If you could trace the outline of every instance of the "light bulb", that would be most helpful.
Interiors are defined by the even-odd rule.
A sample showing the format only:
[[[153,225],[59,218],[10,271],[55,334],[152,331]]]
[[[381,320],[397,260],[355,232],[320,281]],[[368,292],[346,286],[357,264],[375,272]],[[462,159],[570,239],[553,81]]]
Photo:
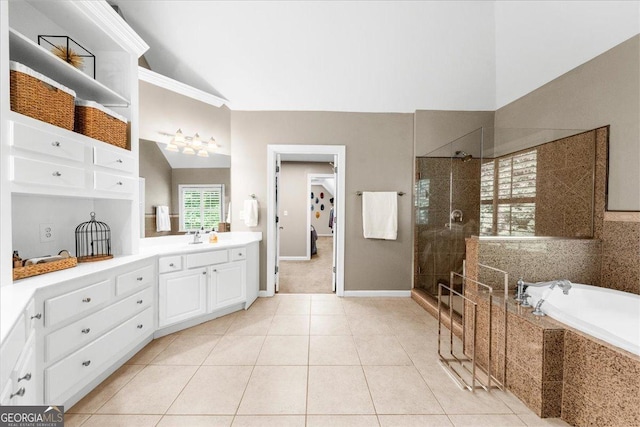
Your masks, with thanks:
[[[189,146],[185,146],[182,152],[184,154],[190,155],[194,155],[195,153],[194,149]]]
[[[208,152],[204,149],[200,149],[197,154],[197,156],[202,157],[209,157],[209,156]]]
[[[191,145],[197,149],[197,148],[201,147],[202,143],[198,133],[196,133],[192,139],[191,141]]]
[[[179,151],[178,146],[174,143],[172,142],[168,144],[167,145],[165,149],[168,151],[174,152],[178,152]]]
[[[181,129],[178,129],[175,134],[173,142],[177,144],[183,144],[185,143],[185,139]]]
[[[207,145],[208,150],[213,152],[217,151],[218,146],[216,140],[212,137],[211,137]]]

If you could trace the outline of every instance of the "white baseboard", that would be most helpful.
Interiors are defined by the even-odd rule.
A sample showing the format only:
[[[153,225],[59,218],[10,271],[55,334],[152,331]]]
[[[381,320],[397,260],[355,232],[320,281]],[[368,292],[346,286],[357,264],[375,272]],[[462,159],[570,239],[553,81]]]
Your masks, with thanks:
[[[317,234],[318,237],[333,237],[333,234]]]
[[[344,297],[411,297],[411,290],[370,290],[352,291],[344,290]]]
[[[266,290],[259,290],[258,295],[258,297],[269,297],[269,295]]]
[[[281,256],[280,255],[279,260],[284,261],[307,261],[310,259],[305,256]]]

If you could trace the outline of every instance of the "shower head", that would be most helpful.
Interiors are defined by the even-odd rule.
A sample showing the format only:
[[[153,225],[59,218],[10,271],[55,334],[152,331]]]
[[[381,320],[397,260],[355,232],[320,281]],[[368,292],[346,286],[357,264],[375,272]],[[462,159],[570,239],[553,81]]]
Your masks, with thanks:
[[[471,154],[469,154],[464,151],[456,151],[455,153],[456,157],[460,158],[463,162],[467,162],[471,160],[473,158]]]

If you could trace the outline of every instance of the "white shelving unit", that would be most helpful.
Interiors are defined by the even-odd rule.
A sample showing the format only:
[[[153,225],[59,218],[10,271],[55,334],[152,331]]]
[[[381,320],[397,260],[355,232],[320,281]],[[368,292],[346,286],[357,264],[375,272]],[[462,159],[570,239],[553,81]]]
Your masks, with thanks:
[[[106,106],[128,107],[130,103],[128,99],[76,68],[68,64],[25,36],[13,29],[9,29],[10,49],[10,59],[30,67],[60,83],[75,90],[78,98],[92,100]]]
[[[74,90],[78,98],[95,101],[112,109],[129,121],[130,150],[125,150],[39,121],[10,111],[9,90],[3,90],[0,97],[0,286],[12,286],[11,254],[15,246],[30,240],[32,247],[48,252],[36,235],[39,221],[57,223],[58,233],[73,234],[71,226],[81,210],[84,218],[88,206],[100,212],[100,218],[111,225],[121,254],[137,253],[139,228],[137,183],[138,171],[138,59],[148,48],[144,41],[128,26],[106,1],[48,1],[32,0],[10,1],[0,0],[0,81],[2,88],[9,88],[9,61],[16,61]],[[38,35],[70,36],[95,55],[95,78],[68,64],[38,44]],[[14,165],[48,164],[55,168],[53,174],[22,170],[18,176]],[[75,154],[58,155],[38,149],[56,143],[76,147]],[[86,184],[56,185],[56,176],[60,179],[63,170],[73,171]],[[42,209],[49,201],[64,199],[54,214]]]

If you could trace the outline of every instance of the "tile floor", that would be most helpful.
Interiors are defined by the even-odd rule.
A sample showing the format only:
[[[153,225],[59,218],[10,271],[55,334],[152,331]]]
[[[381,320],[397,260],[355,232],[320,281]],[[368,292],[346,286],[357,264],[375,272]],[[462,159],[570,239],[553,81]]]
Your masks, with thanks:
[[[437,322],[410,298],[339,298],[332,295],[279,295],[272,298],[259,298],[249,310],[235,313],[153,341],[66,413],[65,427],[122,426],[146,427],[201,426],[350,426],[567,426],[560,419],[540,419],[511,394],[497,391],[472,393],[459,389],[437,363]]]

